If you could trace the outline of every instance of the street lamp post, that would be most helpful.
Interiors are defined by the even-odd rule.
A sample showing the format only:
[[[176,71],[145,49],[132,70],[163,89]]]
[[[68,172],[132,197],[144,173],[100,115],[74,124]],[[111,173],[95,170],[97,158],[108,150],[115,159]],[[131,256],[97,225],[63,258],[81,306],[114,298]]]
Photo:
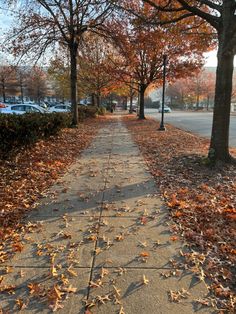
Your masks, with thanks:
[[[160,126],[158,130],[161,131],[165,131],[166,129],[164,125],[164,113],[165,97],[165,89],[166,73],[167,56],[167,55],[164,54],[163,57],[163,82],[162,99],[162,106],[161,117],[161,121]]]

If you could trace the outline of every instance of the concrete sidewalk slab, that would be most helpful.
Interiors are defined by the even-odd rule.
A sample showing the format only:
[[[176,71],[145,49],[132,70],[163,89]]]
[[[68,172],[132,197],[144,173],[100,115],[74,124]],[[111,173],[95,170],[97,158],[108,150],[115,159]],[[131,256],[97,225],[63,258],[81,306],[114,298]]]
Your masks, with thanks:
[[[102,265],[106,266],[110,264],[114,267],[125,267],[129,266],[136,267],[167,268],[171,268],[170,260],[174,260],[179,263],[183,260],[179,253],[180,250],[185,251],[183,243],[176,241],[171,241],[171,233],[169,229],[165,224],[165,219],[161,223],[161,218],[155,220],[151,220],[147,217],[141,217],[148,221],[143,225],[140,217],[134,218],[124,218],[119,217],[109,218],[105,217],[106,226],[101,226],[99,233],[99,240],[97,246],[101,251],[96,257],[95,262],[95,266]],[[107,247],[107,242],[108,238],[111,243]]]
[[[94,252],[95,241],[91,235],[96,235],[99,227],[99,222],[98,218],[82,217],[76,218],[65,215],[58,218],[47,217],[45,220],[35,222],[38,226],[32,231],[25,234],[22,240],[23,246],[23,250],[21,254],[16,254],[10,263],[5,263],[8,265],[13,265],[19,267],[50,267],[52,258],[53,256],[55,265],[61,265],[62,267],[66,267],[72,264],[82,267],[90,267],[92,263],[92,259]]]
[[[111,314],[120,313],[130,314],[161,313],[211,313],[210,308],[198,309],[194,300],[205,297],[208,293],[205,285],[194,276],[186,271],[180,251],[185,252],[187,247],[171,235],[172,223],[169,218],[168,212],[158,196],[158,188],[150,174],[138,148],[134,143],[128,131],[120,121],[117,115],[112,121],[101,130],[89,148],[85,150],[77,162],[72,165],[69,170],[45,195],[27,219],[31,224],[39,226],[33,231],[29,231],[22,240],[25,249],[13,258],[11,262],[0,267],[0,272],[6,285],[16,285],[15,296],[0,291],[1,308],[12,313],[17,312],[16,299],[29,299],[29,305],[20,313],[50,313],[46,296],[32,296],[27,287],[30,282],[43,282],[47,287],[48,291],[58,285],[64,289],[70,285],[77,288],[76,292],[63,294],[59,302],[62,307],[59,313],[85,313],[86,305],[91,313]],[[23,277],[18,276],[23,272]]]
[[[11,285],[13,284],[17,287],[12,294],[1,294],[0,299],[0,306],[4,309],[4,313],[28,313],[26,314],[35,313],[44,313],[42,314],[52,313],[52,309],[49,308],[50,304],[50,294],[53,290],[54,286],[61,287],[61,282],[60,278],[63,274],[67,278],[69,278],[69,283],[63,286],[65,288],[62,297],[60,304],[64,307],[58,313],[73,313],[82,314],[84,313],[84,309],[83,305],[88,293],[88,282],[90,278],[90,269],[75,269],[76,277],[70,277],[66,269],[62,269],[59,273],[58,277],[53,278],[49,276],[50,270],[46,268],[22,268],[21,270],[15,269],[11,274],[10,279],[5,279],[5,285]],[[19,300],[27,305],[25,309],[20,310],[15,300]],[[29,289],[35,284],[35,293],[33,293],[33,289]],[[68,292],[71,288],[76,290],[74,292]]]
[[[121,276],[117,269],[109,269],[109,273],[102,288],[94,288],[90,290],[90,298],[88,303],[94,302],[96,305],[94,309],[91,309],[93,314],[114,313],[118,313],[123,307],[123,312],[130,314],[136,313],[137,314],[156,313],[167,314],[182,313],[186,314],[193,313],[210,313],[208,308],[202,308],[198,307],[196,300],[202,297],[202,290],[205,290],[204,285],[196,280],[193,280],[192,276],[181,272],[178,277],[173,275],[169,278],[162,277],[165,273],[164,271],[158,270],[127,269]],[[109,296],[109,301],[104,300],[104,304],[95,301],[98,296]],[[171,301],[171,290],[174,295],[182,294],[182,297],[179,297],[179,302]],[[97,274],[94,274],[94,281],[96,281]],[[144,284],[144,278],[148,281],[147,284]]]

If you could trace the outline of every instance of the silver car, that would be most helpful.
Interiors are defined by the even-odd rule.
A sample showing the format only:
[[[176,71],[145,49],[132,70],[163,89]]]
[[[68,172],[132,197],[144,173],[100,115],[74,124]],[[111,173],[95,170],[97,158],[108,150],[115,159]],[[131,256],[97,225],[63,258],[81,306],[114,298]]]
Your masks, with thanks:
[[[42,106],[31,104],[17,104],[13,105],[8,105],[4,108],[0,108],[0,113],[7,114],[15,114],[19,115],[27,113],[47,113],[48,111],[41,107]]]
[[[49,108],[49,111],[52,112],[69,112],[71,111],[71,107],[72,106],[63,104],[60,104],[53,106]]]
[[[164,113],[171,113],[171,108],[167,106],[164,106]],[[158,112],[161,113],[162,111],[162,107],[159,107]]]

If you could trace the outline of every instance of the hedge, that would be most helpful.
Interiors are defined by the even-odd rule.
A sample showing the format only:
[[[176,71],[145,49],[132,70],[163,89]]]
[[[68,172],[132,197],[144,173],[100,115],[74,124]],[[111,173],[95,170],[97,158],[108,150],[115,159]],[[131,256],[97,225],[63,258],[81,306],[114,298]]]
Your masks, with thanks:
[[[71,115],[62,113],[41,114],[37,113],[30,113],[32,114],[16,115],[8,115],[0,114],[0,157],[6,158],[9,152],[22,146],[27,146],[31,145],[40,139],[44,139],[50,136],[58,133],[60,129],[67,127],[71,124]]]
[[[79,119],[82,120],[86,118],[92,117],[96,117],[98,113],[98,108],[94,106],[85,106],[79,105],[78,108]]]
[[[10,152],[20,147],[25,146],[29,146],[33,144],[40,139],[44,139],[56,134],[63,128],[70,127],[72,119],[71,113],[49,113],[45,114],[33,113],[28,114],[20,115],[10,115],[0,114],[0,159],[8,156]],[[101,108],[93,106],[78,106],[79,118],[80,121],[86,118],[91,117],[95,117],[99,114],[105,115],[105,111]]]

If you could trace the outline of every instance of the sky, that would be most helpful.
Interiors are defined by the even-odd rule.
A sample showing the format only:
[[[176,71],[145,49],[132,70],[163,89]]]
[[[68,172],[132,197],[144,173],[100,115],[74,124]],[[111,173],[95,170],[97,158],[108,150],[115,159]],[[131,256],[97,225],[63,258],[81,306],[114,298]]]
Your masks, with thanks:
[[[3,32],[10,26],[12,18],[8,15],[6,11],[0,11],[0,42],[2,38],[2,34],[1,33]],[[216,50],[209,52],[204,54],[206,61],[205,66],[208,67],[216,67],[217,63],[216,52]],[[1,59],[5,57],[0,53],[0,61],[1,63]]]
[[[206,61],[205,66],[208,67],[216,67],[217,65],[217,52],[218,51],[214,50],[213,51],[206,53],[205,54]]]

